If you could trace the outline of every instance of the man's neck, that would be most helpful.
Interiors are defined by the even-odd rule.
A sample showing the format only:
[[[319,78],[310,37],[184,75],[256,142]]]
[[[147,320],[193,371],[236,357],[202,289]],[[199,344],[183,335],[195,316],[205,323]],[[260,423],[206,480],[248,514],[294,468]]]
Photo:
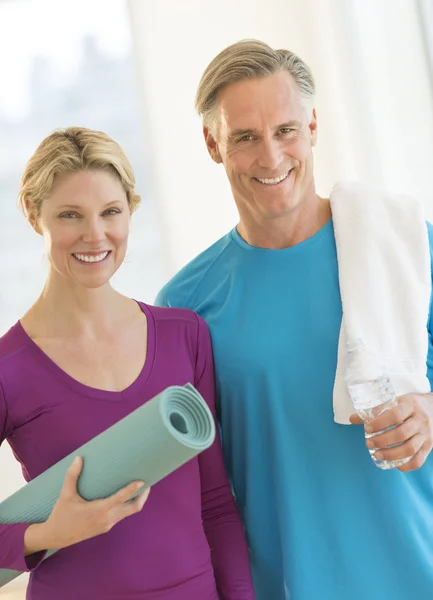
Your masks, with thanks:
[[[301,208],[294,214],[287,214],[282,217],[264,221],[255,220],[241,219],[237,229],[240,236],[251,246],[269,249],[282,249],[294,246],[302,242],[311,237],[321,229],[331,219],[331,214],[330,203],[328,199],[324,199],[317,196],[317,201],[312,209],[306,211]]]

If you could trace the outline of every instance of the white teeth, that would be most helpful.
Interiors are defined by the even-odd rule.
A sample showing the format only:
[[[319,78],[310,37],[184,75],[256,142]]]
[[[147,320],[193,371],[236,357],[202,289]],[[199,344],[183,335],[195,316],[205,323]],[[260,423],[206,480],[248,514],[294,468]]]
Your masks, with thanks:
[[[108,250],[98,255],[92,255],[78,254],[74,254],[75,257],[79,260],[85,262],[89,262],[93,263],[95,262],[99,262],[105,259],[108,254]]]
[[[269,185],[274,185],[281,182],[282,181],[288,176],[289,172],[286,173],[278,178],[272,178],[274,179],[266,178],[257,178],[259,182]]]

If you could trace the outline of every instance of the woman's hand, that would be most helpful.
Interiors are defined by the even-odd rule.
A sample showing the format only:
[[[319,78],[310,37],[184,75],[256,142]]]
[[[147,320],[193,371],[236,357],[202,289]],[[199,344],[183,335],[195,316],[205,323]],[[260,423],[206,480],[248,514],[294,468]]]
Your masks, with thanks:
[[[119,522],[129,516],[141,511],[148,497],[151,488],[145,490],[133,500],[128,500],[146,484],[142,482],[133,482],[106,499],[100,499],[92,501],[86,501],[78,493],[77,488],[78,480],[82,470],[83,462],[81,458],[77,457],[68,470],[65,479],[61,492],[48,520],[44,523],[30,525],[27,529],[24,536],[24,552],[26,556],[43,550],[60,549],[108,532]]]

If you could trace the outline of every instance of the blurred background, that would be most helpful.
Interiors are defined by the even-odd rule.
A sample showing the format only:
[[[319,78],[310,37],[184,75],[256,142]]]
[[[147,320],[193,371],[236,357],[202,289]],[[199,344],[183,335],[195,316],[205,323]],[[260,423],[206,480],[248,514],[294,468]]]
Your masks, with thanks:
[[[289,48],[299,54],[311,67],[316,78],[319,139],[315,154],[318,193],[326,196],[338,180],[364,180],[395,191],[419,196],[424,200],[427,218],[433,221],[433,0],[221,0],[217,3],[197,0],[0,0],[0,280],[0,335],[26,311],[42,290],[46,269],[42,242],[18,210],[16,200],[21,173],[38,143],[55,128],[76,125],[104,130],[122,144],[136,171],[138,192],[144,200],[134,217],[127,260],[113,282],[121,292],[151,303],[159,289],[180,267],[236,224],[236,212],[222,167],[217,166],[208,158],[194,106],[195,89],[206,65],[224,47],[242,38],[259,38],[273,46]],[[5,443],[0,450],[0,501],[22,485],[24,480]],[[0,598],[24,598],[25,576],[0,591]]]

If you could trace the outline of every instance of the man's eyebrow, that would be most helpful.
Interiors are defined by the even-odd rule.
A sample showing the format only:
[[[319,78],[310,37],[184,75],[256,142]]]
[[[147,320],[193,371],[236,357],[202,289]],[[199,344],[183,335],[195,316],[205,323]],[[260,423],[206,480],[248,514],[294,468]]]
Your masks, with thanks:
[[[247,135],[257,135],[260,133],[256,130],[252,129],[237,129],[230,133],[229,139],[233,139]],[[278,125],[273,129],[276,131],[283,128],[298,128],[302,125],[299,121],[295,120],[291,120],[289,121]]]
[[[296,120],[291,120],[289,121],[284,123],[276,127],[275,129],[288,128],[300,128],[302,124],[301,123],[300,121]]]
[[[247,135],[257,135],[257,131],[252,129],[237,129],[230,133],[230,139],[241,137]]]

